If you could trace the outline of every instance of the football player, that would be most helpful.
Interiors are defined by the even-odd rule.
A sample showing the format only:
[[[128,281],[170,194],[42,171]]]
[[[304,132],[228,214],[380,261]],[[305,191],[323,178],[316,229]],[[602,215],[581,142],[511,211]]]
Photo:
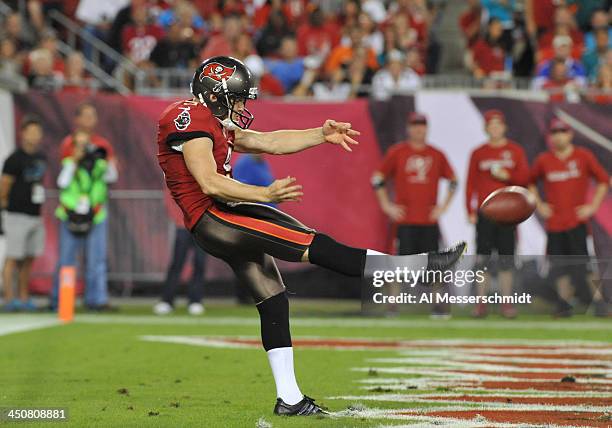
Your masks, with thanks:
[[[228,57],[214,57],[204,61],[196,70],[191,85],[193,98],[171,104],[161,116],[158,126],[158,161],[164,173],[166,183],[174,199],[183,212],[185,223],[197,242],[206,252],[227,262],[241,281],[250,289],[260,314],[262,342],[268,356],[277,390],[277,400],[274,413],[280,415],[310,415],[324,413],[313,399],[302,394],[295,378],[292,345],[289,327],[289,308],[284,285],[273,258],[296,262],[308,262],[351,276],[359,277],[363,274],[367,255],[380,254],[370,250],[348,247],[304,225],[290,216],[262,203],[276,203],[301,200],[302,188],[292,176],[280,179],[265,187],[244,184],[232,179],[230,163],[232,152],[283,154],[298,152],[324,143],[335,144],[350,152],[359,133],[348,124],[326,119],[322,127],[304,130],[286,130],[271,132],[248,131],[254,116],[245,108],[246,101],[256,99],[257,91],[250,72],[241,61]],[[465,242],[444,251],[407,257],[405,262],[414,269],[446,269],[457,261],[465,249]]]

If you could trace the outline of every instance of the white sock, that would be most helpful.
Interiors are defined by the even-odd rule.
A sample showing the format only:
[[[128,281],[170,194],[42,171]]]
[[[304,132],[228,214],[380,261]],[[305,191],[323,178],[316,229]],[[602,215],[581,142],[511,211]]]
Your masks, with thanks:
[[[293,351],[293,347],[284,347],[282,348],[275,348],[267,351],[268,358],[276,385],[277,393],[277,397],[282,399],[286,403],[290,405],[294,405],[303,399],[303,395],[298,387],[294,372]]]

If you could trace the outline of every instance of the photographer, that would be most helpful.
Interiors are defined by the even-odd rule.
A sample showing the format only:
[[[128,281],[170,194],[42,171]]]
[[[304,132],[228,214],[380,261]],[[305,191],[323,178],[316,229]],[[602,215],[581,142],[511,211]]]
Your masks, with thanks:
[[[85,285],[84,305],[91,310],[109,310],[107,286],[107,261],[106,257],[107,245],[107,218],[108,184],[117,180],[117,171],[113,162],[107,162],[107,150],[92,143],[87,132],[77,130],[72,136],[72,154],[62,160],[62,169],[56,182],[60,190],[59,204],[55,215],[60,219],[59,234],[59,258],[54,280],[51,302],[51,308],[55,309],[57,305],[60,269],[64,266],[76,266],[77,251],[85,245]]]

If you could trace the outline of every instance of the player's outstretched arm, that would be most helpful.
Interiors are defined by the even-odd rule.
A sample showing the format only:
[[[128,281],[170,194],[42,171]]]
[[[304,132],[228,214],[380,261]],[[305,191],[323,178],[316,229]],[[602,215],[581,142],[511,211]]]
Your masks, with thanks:
[[[295,183],[295,178],[289,177],[274,181],[270,186],[264,187],[244,184],[218,173],[212,151],[213,143],[209,138],[195,138],[183,144],[183,155],[188,169],[197,182],[204,193],[214,198],[229,201],[272,202],[297,201],[302,195],[301,186]]]
[[[341,146],[348,151],[352,151],[351,146],[359,143],[352,138],[360,135],[359,131],[352,129],[351,124],[343,122],[337,122],[333,120],[326,120],[322,127],[303,130],[282,130],[270,132],[261,132],[246,130],[237,130],[234,143],[236,151],[254,153],[285,154],[298,152],[318,145],[324,143],[336,144]]]

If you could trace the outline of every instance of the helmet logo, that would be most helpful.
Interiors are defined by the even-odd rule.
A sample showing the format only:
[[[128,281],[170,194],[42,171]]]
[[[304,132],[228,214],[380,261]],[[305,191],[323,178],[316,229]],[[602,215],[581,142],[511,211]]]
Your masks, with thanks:
[[[199,80],[202,81],[206,77],[218,82],[214,87],[214,91],[216,91],[222,86],[223,79],[228,80],[232,77],[237,67],[228,67],[216,62],[212,62],[204,67],[202,71],[199,76]]]
[[[190,112],[189,114],[190,107],[185,107],[187,108],[180,108],[181,112],[174,120],[175,126],[179,131],[184,131],[190,125],[191,121]]]

